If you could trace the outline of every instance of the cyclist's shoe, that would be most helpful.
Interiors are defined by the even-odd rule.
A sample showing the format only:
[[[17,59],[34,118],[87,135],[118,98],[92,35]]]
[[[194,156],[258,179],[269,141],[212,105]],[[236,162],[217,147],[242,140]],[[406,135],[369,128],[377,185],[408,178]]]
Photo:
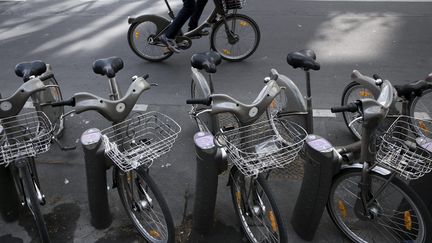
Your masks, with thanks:
[[[191,38],[200,38],[200,37],[209,35],[211,33],[207,30],[202,30],[198,32],[197,32],[193,35],[188,36]],[[189,31],[191,31],[190,29]]]
[[[181,52],[180,51],[175,40],[169,38],[164,34],[160,36],[160,40],[162,44],[163,44],[171,51],[177,53]]]

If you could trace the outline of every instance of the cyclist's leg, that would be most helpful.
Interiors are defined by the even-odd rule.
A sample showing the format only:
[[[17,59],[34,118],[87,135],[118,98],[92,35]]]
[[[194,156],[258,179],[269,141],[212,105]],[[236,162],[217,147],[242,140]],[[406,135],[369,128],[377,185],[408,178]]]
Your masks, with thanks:
[[[190,31],[198,27],[199,20],[206,5],[208,1],[209,0],[197,0],[196,6],[194,11],[191,17],[190,18],[188,26],[189,26],[189,31]]]
[[[175,37],[182,27],[193,13],[195,9],[195,0],[183,0],[183,6],[174,20],[165,32],[165,34],[167,38],[171,39],[175,38]]]

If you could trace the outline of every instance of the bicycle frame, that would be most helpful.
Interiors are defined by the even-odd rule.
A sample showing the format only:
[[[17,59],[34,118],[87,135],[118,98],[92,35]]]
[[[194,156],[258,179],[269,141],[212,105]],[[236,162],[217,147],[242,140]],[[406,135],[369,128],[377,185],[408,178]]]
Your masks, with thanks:
[[[218,16],[220,16],[224,19],[225,19],[226,13],[223,8],[222,2],[219,0],[214,0],[215,7],[213,10],[203,22],[197,27],[196,28],[185,33],[182,35],[186,37],[197,36],[204,28],[208,28],[218,21]],[[172,21],[175,17],[175,15],[167,0],[164,0],[165,3],[169,11],[168,14]],[[231,43],[235,38],[228,30],[228,27],[226,22],[225,25],[228,37]],[[170,26],[167,26],[154,37],[157,38]]]

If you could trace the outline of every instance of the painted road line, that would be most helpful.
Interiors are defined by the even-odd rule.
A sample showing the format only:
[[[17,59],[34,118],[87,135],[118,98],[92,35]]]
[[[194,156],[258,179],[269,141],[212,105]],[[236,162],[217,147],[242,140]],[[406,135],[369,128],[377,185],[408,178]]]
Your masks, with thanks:
[[[313,109],[313,115],[314,117],[318,117],[329,118],[336,117],[336,114],[332,113],[331,112],[329,109]],[[148,105],[146,104],[136,104],[133,109],[133,111],[140,111],[142,112],[147,111],[148,107]],[[418,116],[424,119],[430,118],[426,113],[422,112],[423,113],[419,114],[416,113],[416,117]],[[32,103],[33,102],[26,102],[24,108],[30,109],[34,107]]]
[[[327,109],[313,109],[313,117],[336,117],[336,114],[331,112],[331,110]]]

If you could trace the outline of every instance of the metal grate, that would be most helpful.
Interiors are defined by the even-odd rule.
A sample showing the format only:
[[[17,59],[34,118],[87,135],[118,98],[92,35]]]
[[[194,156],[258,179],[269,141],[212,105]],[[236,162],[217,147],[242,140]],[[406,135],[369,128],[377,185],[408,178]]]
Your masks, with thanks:
[[[50,147],[52,136],[52,124],[43,112],[37,111],[0,119],[0,164],[8,164],[21,158],[36,156],[38,154],[48,151]]]
[[[432,171],[432,135],[429,129],[432,124],[431,120],[426,120],[405,116],[401,116],[394,121],[394,122],[383,136],[377,156],[377,162],[382,166],[396,172],[406,179],[417,179]]]
[[[144,114],[139,115],[108,128],[102,131],[104,142],[106,155],[121,169],[125,172],[136,168],[140,166],[151,166],[153,160],[168,152],[171,148],[177,138],[181,128],[173,119],[161,113],[152,111]]]

